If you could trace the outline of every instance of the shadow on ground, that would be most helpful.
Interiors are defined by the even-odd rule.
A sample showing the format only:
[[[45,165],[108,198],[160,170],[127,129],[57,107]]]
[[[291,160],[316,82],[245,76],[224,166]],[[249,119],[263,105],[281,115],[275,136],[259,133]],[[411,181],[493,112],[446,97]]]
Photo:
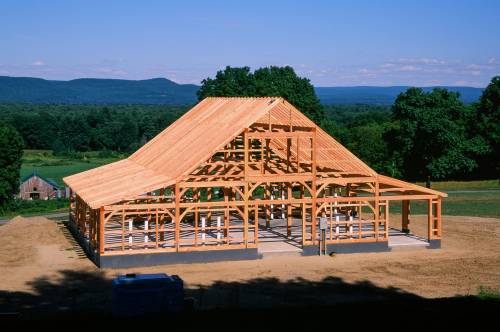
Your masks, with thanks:
[[[249,324],[261,324],[269,322],[279,322],[282,327],[312,327],[327,321],[332,324],[352,323],[356,325],[385,324],[413,321],[423,323],[440,324],[449,319],[457,320],[477,317],[482,323],[495,318],[500,308],[500,302],[496,300],[486,300],[473,297],[460,297],[440,299],[427,299],[393,288],[381,288],[368,281],[353,283],[348,283],[339,278],[329,277],[321,281],[313,281],[298,279],[283,282],[273,278],[254,279],[244,282],[217,282],[209,286],[196,286],[186,289],[186,296],[194,299],[195,304],[194,309],[175,316],[148,317],[148,323],[167,319],[169,323],[181,323],[186,326],[206,324],[212,320],[215,324],[236,324],[248,327]],[[0,320],[14,322],[23,321],[32,323],[54,319],[79,321],[78,327],[94,326],[99,321],[129,325],[142,321],[135,319],[113,319],[111,312],[111,280],[101,272],[88,272],[63,270],[59,281],[50,281],[44,278],[35,279],[30,284],[34,292],[16,292],[0,291]]]

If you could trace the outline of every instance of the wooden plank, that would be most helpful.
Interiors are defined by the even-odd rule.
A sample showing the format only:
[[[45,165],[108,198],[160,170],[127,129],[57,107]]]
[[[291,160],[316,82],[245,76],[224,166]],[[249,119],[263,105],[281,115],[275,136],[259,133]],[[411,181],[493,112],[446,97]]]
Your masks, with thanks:
[[[174,239],[175,245],[175,247],[179,252],[180,229],[180,222],[181,224],[180,215],[180,198],[181,200],[180,193],[180,186],[176,182],[175,189],[175,221],[174,219],[175,225],[175,241]]]
[[[99,215],[99,248],[100,254],[103,254],[104,253],[105,241],[105,226],[104,209],[102,206],[99,210],[100,214]]]

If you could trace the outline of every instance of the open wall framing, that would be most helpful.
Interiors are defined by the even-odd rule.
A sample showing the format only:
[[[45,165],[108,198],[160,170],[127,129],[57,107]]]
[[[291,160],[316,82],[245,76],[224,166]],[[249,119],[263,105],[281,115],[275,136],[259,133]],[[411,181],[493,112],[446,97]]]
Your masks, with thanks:
[[[159,253],[216,252],[228,250],[244,251],[259,248],[259,228],[272,226],[273,220],[286,220],[286,237],[293,237],[304,249],[317,247],[320,236],[318,228],[318,216],[327,217],[326,243],[330,245],[369,243],[387,243],[389,236],[389,205],[395,201],[403,201],[401,228],[406,232],[410,228],[409,205],[411,200],[426,200],[428,204],[428,241],[439,241],[441,237],[441,203],[446,194],[380,175],[376,173],[282,98],[207,98],[127,159],[65,178],[65,182],[72,188],[70,216],[78,233],[101,260],[105,257]]]

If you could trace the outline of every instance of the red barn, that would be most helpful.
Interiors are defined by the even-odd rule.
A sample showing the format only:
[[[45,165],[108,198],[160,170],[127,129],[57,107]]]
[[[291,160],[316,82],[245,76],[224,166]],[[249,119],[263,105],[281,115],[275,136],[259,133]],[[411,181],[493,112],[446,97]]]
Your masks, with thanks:
[[[29,175],[21,180],[19,195],[19,198],[28,200],[41,199],[43,200],[61,198],[66,197],[65,192],[65,188],[57,184],[54,180],[45,178],[33,172]]]

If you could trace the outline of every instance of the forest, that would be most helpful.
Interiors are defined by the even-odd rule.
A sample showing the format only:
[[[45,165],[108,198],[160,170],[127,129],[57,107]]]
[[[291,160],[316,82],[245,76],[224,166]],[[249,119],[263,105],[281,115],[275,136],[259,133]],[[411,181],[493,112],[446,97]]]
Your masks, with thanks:
[[[399,95],[392,106],[363,104],[341,105],[321,105],[308,79],[298,78],[291,67],[269,67],[250,72],[248,67],[236,68],[227,67],[224,71],[220,71],[214,79],[205,79],[198,93],[199,100],[211,95],[281,95],[296,106],[355,154],[378,172],[411,181],[497,179],[499,170],[499,113],[500,77],[494,77],[477,103],[467,104],[460,100],[458,93],[442,89],[435,89],[429,92],[416,88],[410,88]],[[16,129],[24,142],[24,149],[36,149],[53,150],[55,155],[76,156],[81,152],[92,151],[132,153],[186,112],[191,106],[110,104],[106,105],[18,104],[0,104],[0,121]],[[276,89],[276,81],[283,83]]]

